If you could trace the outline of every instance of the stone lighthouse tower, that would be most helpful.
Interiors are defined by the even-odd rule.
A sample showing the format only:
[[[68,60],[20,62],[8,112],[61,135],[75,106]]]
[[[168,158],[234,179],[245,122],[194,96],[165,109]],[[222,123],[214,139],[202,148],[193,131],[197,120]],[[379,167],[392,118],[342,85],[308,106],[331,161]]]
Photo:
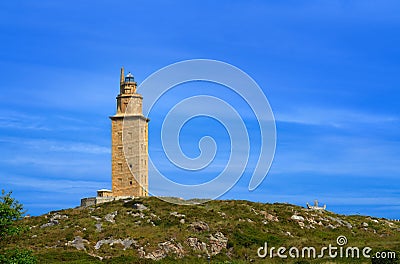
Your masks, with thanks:
[[[112,197],[133,196],[148,196],[148,124],[149,120],[142,114],[142,103],[143,97],[136,92],[137,84],[134,80],[133,75],[129,72],[125,77],[124,72],[124,68],[121,68],[120,83],[120,91],[116,98],[117,102],[117,110],[115,115],[110,117],[112,124]]]
[[[142,115],[142,103],[143,97],[136,92],[137,85],[131,72],[124,76],[124,68],[121,68],[120,83],[120,91],[116,98],[117,102],[117,109],[116,114],[110,117],[112,124],[111,134],[112,138],[112,190],[102,189],[97,191],[97,197],[81,198],[81,206],[84,207],[129,197],[148,196],[148,125],[149,119]]]

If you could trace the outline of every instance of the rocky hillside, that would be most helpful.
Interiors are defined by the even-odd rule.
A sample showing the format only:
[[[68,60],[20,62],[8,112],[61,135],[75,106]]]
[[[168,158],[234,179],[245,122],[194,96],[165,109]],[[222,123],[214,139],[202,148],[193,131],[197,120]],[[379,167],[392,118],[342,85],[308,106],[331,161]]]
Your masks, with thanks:
[[[319,212],[288,204],[267,204],[236,200],[216,200],[204,204],[186,205],[178,205],[164,202],[154,197],[122,201],[117,201],[93,207],[69,209],[53,212],[37,217],[25,218],[21,223],[30,229],[20,237],[1,246],[7,248],[30,248],[38,258],[40,263],[58,263],[62,261],[72,263],[150,263],[157,261],[161,263],[242,263],[254,262],[282,263],[283,259],[279,258],[276,250],[264,259],[258,256],[257,250],[268,242],[268,251],[273,247],[278,248],[282,246],[289,248],[315,247],[318,254],[321,248],[330,244],[338,247],[338,236],[345,236],[347,242],[344,247],[372,247],[371,255],[379,251],[388,250],[397,252],[397,257],[400,257],[400,222],[362,216],[349,216],[339,215],[326,211]],[[332,258],[327,254],[322,258],[287,258],[284,263],[371,263],[371,259],[362,257],[358,259]],[[375,263],[398,263],[393,260],[389,262],[379,262]]]

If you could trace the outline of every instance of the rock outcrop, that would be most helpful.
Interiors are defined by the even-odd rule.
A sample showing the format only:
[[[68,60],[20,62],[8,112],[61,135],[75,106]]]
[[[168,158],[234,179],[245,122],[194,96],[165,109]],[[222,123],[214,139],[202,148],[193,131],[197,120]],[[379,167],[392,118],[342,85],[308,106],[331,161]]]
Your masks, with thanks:
[[[79,236],[76,236],[73,241],[68,241],[66,245],[69,246],[74,247],[79,250],[86,250],[85,246],[85,242],[86,244],[90,243],[85,239]]]
[[[205,231],[209,231],[209,225],[206,223],[202,221],[196,221],[198,222],[194,222],[189,226],[194,230],[200,232]]]
[[[105,239],[99,240],[96,244],[94,248],[97,250],[101,248],[104,245],[108,245],[112,246],[116,244],[120,244],[124,247],[123,250],[125,250],[129,248],[133,245],[136,247],[138,247],[138,245],[136,241],[132,239],[128,238],[121,240],[123,239],[118,239],[108,238],[110,239]]]
[[[154,251],[147,253],[147,255],[143,248],[144,247],[140,247],[138,251],[140,257],[157,261],[162,259],[168,256],[169,255],[174,255],[178,258],[182,258],[183,257],[185,252],[181,244],[176,242],[176,245],[172,239],[171,241],[169,241],[163,242],[158,244],[158,249]]]

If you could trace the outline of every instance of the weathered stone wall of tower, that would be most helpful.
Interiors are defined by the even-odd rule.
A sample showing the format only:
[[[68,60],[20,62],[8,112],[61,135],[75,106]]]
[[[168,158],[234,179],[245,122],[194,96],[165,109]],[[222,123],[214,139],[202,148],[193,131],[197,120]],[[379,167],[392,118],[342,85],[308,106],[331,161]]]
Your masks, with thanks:
[[[142,115],[142,96],[136,93],[136,83],[128,82],[121,82],[120,93],[117,98],[117,114],[111,117],[112,123],[112,196],[148,196],[148,119]]]
[[[124,153],[126,159],[127,165],[130,170],[133,177],[139,184],[140,189],[137,189],[135,196],[147,196],[148,184],[148,154],[147,147],[148,149],[147,132],[147,119],[142,116],[129,116],[124,119],[123,131],[123,135]]]

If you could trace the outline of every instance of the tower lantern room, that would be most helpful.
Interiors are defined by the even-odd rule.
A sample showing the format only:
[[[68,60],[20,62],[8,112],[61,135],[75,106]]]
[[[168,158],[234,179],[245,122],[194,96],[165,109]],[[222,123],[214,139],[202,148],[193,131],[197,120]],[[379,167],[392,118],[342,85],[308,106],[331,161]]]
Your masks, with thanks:
[[[125,83],[131,83],[132,82],[133,83],[134,82],[134,78],[131,72],[129,72],[125,78]]]
[[[130,71],[126,76],[125,78],[124,73],[124,69],[122,66],[121,70],[120,83],[120,93],[121,95],[126,94],[132,94],[136,93],[136,90],[137,84],[134,79],[134,77]]]

